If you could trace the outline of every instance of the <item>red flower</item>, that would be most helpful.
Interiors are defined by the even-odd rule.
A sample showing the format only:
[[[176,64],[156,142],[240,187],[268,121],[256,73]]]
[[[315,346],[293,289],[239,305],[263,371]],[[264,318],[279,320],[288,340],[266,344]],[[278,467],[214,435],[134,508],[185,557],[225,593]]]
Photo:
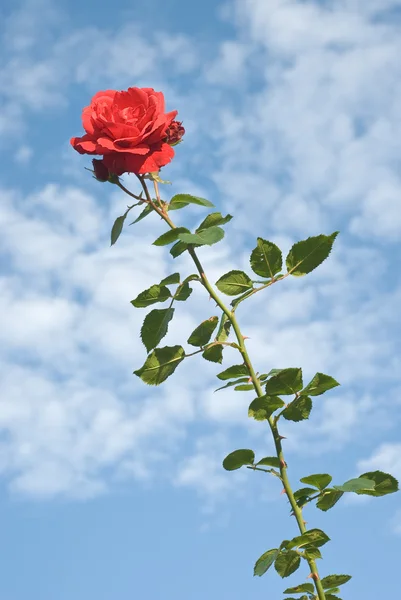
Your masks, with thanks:
[[[71,144],[80,154],[103,155],[102,163],[110,172],[118,176],[126,172],[141,174],[155,172],[170,162],[174,155],[174,150],[167,141],[167,133],[178,112],[165,113],[164,97],[162,92],[157,92],[150,88],[131,88],[125,91],[108,90],[95,94],[89,106],[83,108],[82,121],[86,134],[81,137],[71,138]]]
[[[105,182],[109,180],[109,172],[108,168],[104,165],[103,161],[98,159],[93,159],[92,162],[94,171],[94,175],[97,180],[103,182]]]
[[[178,144],[185,133],[185,129],[182,125],[182,122],[176,121],[174,120],[171,124],[166,133],[167,133],[166,141],[172,146]]]

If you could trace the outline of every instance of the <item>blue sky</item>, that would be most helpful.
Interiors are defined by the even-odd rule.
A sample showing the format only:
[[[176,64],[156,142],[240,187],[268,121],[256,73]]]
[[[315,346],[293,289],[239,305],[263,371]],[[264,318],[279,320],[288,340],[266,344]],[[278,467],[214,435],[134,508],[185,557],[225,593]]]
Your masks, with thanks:
[[[309,421],[284,426],[285,448],[292,481],[314,472],[330,472],[338,484],[366,470],[381,469],[401,478],[400,240],[401,236],[401,45],[399,0],[346,0],[336,3],[290,0],[231,0],[227,3],[148,0],[115,3],[36,0],[19,3],[5,1],[1,19],[0,116],[0,382],[1,562],[0,597],[9,600],[125,600],[129,598],[193,600],[279,597],[284,587],[303,581],[306,570],[282,582],[275,573],[252,578],[253,563],[262,552],[297,534],[280,488],[257,472],[225,473],[220,463],[234,448],[251,447],[260,455],[270,455],[273,445],[263,425],[246,418],[251,397],[225,390],[214,395],[216,367],[193,358],[159,389],[147,388],[131,372],[143,363],[145,352],[138,335],[144,313],[129,304],[139,292],[173,271],[194,272],[187,256],[172,262],[166,250],[149,245],[165,228],[155,219],[125,230],[116,247],[109,247],[109,232],[114,219],[125,211],[126,199],[111,186],[96,183],[84,169],[91,162],[70,149],[69,137],[81,134],[80,112],[97,90],[147,86],[164,91],[168,110],[177,109],[188,131],[174,161],[162,174],[174,184],[162,193],[192,192],[211,199],[221,212],[234,214],[223,243],[199,252],[212,282],[234,267],[245,269],[257,235],[276,242],[286,252],[296,240],[321,233],[341,232],[330,259],[307,278],[287,280],[243,305],[238,314],[258,370],[302,365],[307,381],[317,370],[334,376],[342,385],[317,401]],[[369,600],[394,595],[401,529],[401,499],[396,495],[380,499],[345,499],[327,515],[307,508],[308,526],[323,528],[333,540],[325,548],[321,574],[350,572],[353,576],[342,597]],[[212,310],[207,298],[196,289],[170,328],[166,344],[180,343]],[[204,217],[203,209],[193,207],[180,221],[191,226]],[[125,183],[135,189],[135,178],[125,177]],[[238,361],[232,354],[224,364]]]

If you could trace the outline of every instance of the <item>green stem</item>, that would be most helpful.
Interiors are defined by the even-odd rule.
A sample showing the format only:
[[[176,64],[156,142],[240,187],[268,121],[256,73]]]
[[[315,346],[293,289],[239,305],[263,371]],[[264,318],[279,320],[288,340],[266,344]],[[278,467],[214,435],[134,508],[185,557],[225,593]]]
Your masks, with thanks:
[[[256,393],[258,397],[264,396],[263,389],[250,359],[242,333],[234,311],[229,309],[223,302],[215,291],[207,278],[202,265],[193,247],[189,246],[188,251],[195,264],[200,276],[202,283],[208,292],[210,296],[227,316],[231,323],[237,339],[239,347],[239,351],[247,368]],[[287,465],[284,459],[284,455],[276,420],[271,416],[268,421],[274,440],[277,456],[280,462],[280,474],[283,485],[299,529],[302,534],[306,532],[305,522],[304,522],[301,508],[297,505],[287,473]],[[307,559],[311,574],[319,600],[326,600],[324,590],[320,580],[316,563],[314,559]],[[145,194],[147,201],[151,203],[154,209],[165,221],[172,229],[177,228],[170,219],[166,211],[160,208],[152,202],[145,180],[140,176],[138,176]],[[157,182],[154,181],[155,192],[158,203],[162,206]]]

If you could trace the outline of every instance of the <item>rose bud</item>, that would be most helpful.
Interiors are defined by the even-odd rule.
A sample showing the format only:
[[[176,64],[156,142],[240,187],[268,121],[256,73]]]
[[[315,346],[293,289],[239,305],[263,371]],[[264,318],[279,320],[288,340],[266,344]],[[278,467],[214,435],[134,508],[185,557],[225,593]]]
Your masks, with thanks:
[[[109,180],[109,171],[108,169],[101,159],[93,159],[92,161],[94,173],[95,178],[99,181],[101,182],[105,182]]]
[[[185,129],[182,125],[182,122],[176,121],[174,120],[168,128],[166,132],[166,141],[169,145],[173,146],[179,143],[181,139],[185,133]]]

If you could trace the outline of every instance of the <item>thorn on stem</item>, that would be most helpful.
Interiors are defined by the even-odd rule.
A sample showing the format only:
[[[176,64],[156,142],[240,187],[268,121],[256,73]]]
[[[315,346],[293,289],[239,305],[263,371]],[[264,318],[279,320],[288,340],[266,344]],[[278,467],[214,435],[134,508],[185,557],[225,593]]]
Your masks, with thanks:
[[[288,439],[284,436],[279,435],[279,439],[281,440],[284,439]]]
[[[280,464],[282,468],[287,468],[287,466],[286,462],[282,459],[280,459]]]

